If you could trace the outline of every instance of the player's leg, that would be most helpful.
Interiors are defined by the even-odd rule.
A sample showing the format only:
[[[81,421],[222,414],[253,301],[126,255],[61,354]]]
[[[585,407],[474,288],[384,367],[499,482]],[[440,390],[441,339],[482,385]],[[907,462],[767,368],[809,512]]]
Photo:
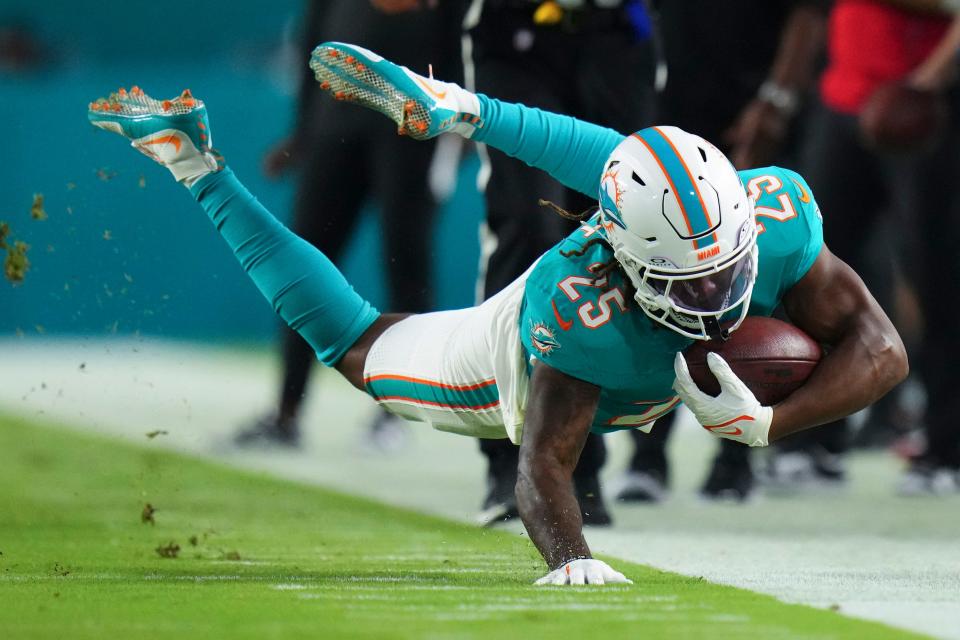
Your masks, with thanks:
[[[669,470],[666,452],[666,445],[676,419],[677,412],[673,411],[658,419],[650,433],[644,433],[635,429],[629,432],[634,444],[634,451],[626,473],[621,480],[616,496],[617,500],[625,502],[642,502],[653,503],[660,502],[666,498],[669,492]]]
[[[390,306],[397,311],[423,313],[431,308],[433,295],[432,252],[436,206],[427,183],[435,145],[434,141],[420,142],[383,132],[384,124],[376,114],[367,110],[347,110],[375,120],[367,129],[373,193],[379,206],[383,245],[383,269],[386,276]],[[375,450],[390,453],[402,448],[409,438],[408,424],[396,415],[382,411],[377,414],[365,436],[365,445]]]
[[[573,225],[548,211],[536,208],[536,202],[542,198],[572,209],[583,209],[591,205],[592,201],[564,188],[544,173],[493,149],[484,148],[489,178],[485,185],[486,213],[483,246],[493,249],[482,257],[483,297],[488,298],[507,286],[547,250],[572,230]],[[495,56],[478,60],[476,67],[477,88],[508,100],[561,112],[566,111],[562,96],[570,90],[565,83],[556,84],[545,81],[557,75],[539,66],[543,64],[561,64],[556,48],[550,52],[534,50],[519,58]],[[513,489],[517,479],[518,448],[507,440],[481,440],[479,446],[488,461],[487,493],[479,519],[484,525],[511,518],[516,511]],[[604,525],[611,521],[603,502],[598,475],[606,455],[602,436],[591,433],[586,442],[574,474],[575,488],[585,524]]]
[[[568,232],[568,224],[550,212],[535,209],[538,197],[553,201],[563,206],[565,193],[562,187],[537,170],[517,162],[499,151],[485,146],[479,148],[482,164],[480,186],[486,202],[485,218],[481,230],[481,256],[479,292],[483,299],[487,299],[508,285],[545,251]],[[475,35],[480,54],[475,61],[476,90],[537,106],[559,110],[559,103],[548,104],[550,92],[544,84],[538,91],[531,75],[534,69],[513,58],[502,59],[491,47],[496,38],[484,37],[483,24]],[[487,461],[486,491],[477,520],[480,525],[489,526],[518,517],[515,490],[518,474],[519,448],[504,440],[478,440],[478,448]]]
[[[385,269],[387,275],[391,308],[400,311],[422,313],[430,309],[432,302],[432,253],[436,204],[430,192],[427,179],[435,146],[433,142],[417,142],[399,136],[378,134],[373,142],[372,162],[374,166],[374,188],[380,205]]]
[[[838,113],[824,105],[818,105],[808,124],[801,157],[802,173],[812,188],[823,215],[825,243],[832,251],[862,275],[881,305],[890,310],[892,267],[890,260],[874,263],[869,260],[869,237],[877,231],[890,199],[889,181],[885,179],[878,158],[863,146],[855,116]],[[795,435],[778,444],[768,466],[768,477],[773,485],[794,490],[803,486],[840,487],[846,478],[844,458],[849,442],[847,421],[843,419]]]
[[[363,148],[365,139],[339,122],[338,131],[318,133],[303,143],[305,156],[294,199],[292,231],[316,247],[333,262],[337,262],[357,223],[359,211],[367,195],[368,155]],[[310,374],[316,361],[313,348],[295,331],[284,325],[280,332],[282,367],[282,377],[277,408],[237,434],[234,440],[241,446],[256,445],[264,442],[296,445],[300,435],[298,419]],[[351,163],[343,162],[343,149],[351,149]],[[355,118],[366,114],[360,111],[346,116]]]
[[[324,364],[335,367],[357,388],[364,389],[363,366],[370,347],[383,331],[404,317],[395,315],[383,316],[359,295],[324,254],[283,226],[248,192],[213,149],[209,125],[203,103],[186,93],[173,100],[161,102],[150,98],[138,90],[121,91],[90,105],[89,118],[93,124],[128,138],[134,147],[166,167],[189,189],[234,253],[246,273],[284,321],[304,337]]]
[[[953,245],[960,232],[960,200],[954,183],[960,164],[955,151],[960,141],[960,125],[954,119],[944,133],[937,148],[930,154],[921,153],[906,167],[901,167],[900,175],[907,174],[912,185],[908,207],[903,210],[898,226],[906,237],[914,236],[914,241],[903,247],[904,274],[916,285],[923,317],[923,342],[913,368],[919,373],[925,384],[928,398],[925,426],[926,446],[901,479],[899,490],[902,494],[947,493],[960,489],[960,430],[957,426],[957,416],[960,412],[959,377],[957,363],[960,358],[960,344],[950,319],[960,315],[960,299],[952,283],[960,282],[960,259]],[[955,89],[949,93],[953,111],[960,105],[960,92]]]
[[[577,35],[578,42],[567,44],[574,46],[577,54],[571,61],[573,67],[572,80],[575,90],[565,111],[569,115],[623,132],[631,132],[655,124],[656,102],[655,89],[656,55],[651,41],[639,39],[631,27],[624,22],[598,30],[588,30]],[[664,450],[673,414],[667,414],[656,426],[652,435],[634,432],[638,450],[628,471],[624,477],[622,487],[642,476],[648,480],[659,474],[662,467],[663,480],[667,474]],[[591,452],[589,440],[577,472],[586,476],[579,483],[585,485],[596,479],[605,457],[600,448],[604,445],[598,436],[590,436],[597,439]],[[650,467],[638,466],[652,459],[664,461]],[[581,199],[577,198],[571,202],[574,209],[578,208]],[[625,77],[622,68],[631,68],[631,73]],[[611,65],[610,60],[617,60],[619,64]]]

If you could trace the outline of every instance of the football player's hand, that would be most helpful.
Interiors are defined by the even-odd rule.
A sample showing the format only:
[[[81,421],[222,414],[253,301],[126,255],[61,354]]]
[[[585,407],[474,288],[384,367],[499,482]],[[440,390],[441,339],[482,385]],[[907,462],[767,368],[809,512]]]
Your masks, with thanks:
[[[678,353],[675,360],[675,380],[674,389],[702,426],[715,435],[752,446],[767,446],[773,411],[771,407],[761,405],[753,393],[736,375],[722,357],[710,351],[707,355],[707,365],[720,384],[721,392],[717,397],[710,396],[699,389],[692,379],[682,353]]]
[[[724,138],[730,148],[729,158],[736,168],[745,169],[768,164],[773,158],[787,133],[789,118],[785,113],[766,101],[755,99],[744,108],[733,125],[724,134]]]
[[[536,581],[534,585],[579,585],[632,584],[631,580],[602,561],[594,559],[576,559],[568,562],[544,576]]]

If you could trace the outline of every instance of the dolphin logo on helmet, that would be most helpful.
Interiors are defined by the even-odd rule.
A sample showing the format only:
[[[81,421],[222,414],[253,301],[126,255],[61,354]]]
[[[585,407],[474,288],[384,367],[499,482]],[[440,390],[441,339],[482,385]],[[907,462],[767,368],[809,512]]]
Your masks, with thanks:
[[[758,255],[754,208],[733,166],[720,151],[703,139],[672,126],[646,128],[627,137],[608,157],[599,192],[601,218],[615,257],[636,289],[635,298],[644,312],[655,321],[692,339],[726,338],[745,318],[757,273]]]

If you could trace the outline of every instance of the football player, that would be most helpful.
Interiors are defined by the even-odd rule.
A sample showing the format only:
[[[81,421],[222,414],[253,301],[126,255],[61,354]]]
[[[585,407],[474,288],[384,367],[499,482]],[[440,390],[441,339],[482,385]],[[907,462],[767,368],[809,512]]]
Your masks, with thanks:
[[[823,245],[820,216],[811,191],[799,175],[774,166],[737,173],[722,153],[703,139],[672,127],[648,128],[628,136],[571,118],[497,100],[413,73],[357,46],[328,42],[315,49],[310,63],[322,88],[336,97],[377,109],[396,121],[402,134],[424,139],[448,131],[484,142],[545,171],[569,187],[599,196],[599,207],[585,214],[584,225],[545,254],[510,286],[478,307],[419,315],[381,314],[359,296],[324,255],[286,229],[246,190],[214,150],[204,104],[186,92],[172,101],[156,101],[135,87],[90,104],[90,122],[131,139],[132,146],[166,166],[188,188],[276,312],[314,347],[318,358],[393,413],[446,430],[480,437],[509,438],[521,448],[516,494],[522,521],[550,570],[537,584],[596,584],[628,581],[623,575],[590,555],[570,478],[587,433],[629,428],[650,429],[657,418],[684,402],[708,431],[755,447],[855,411],[874,401],[907,375],[907,360],[898,334],[857,275]],[[718,355],[707,361],[723,389],[717,398],[702,393],[691,379],[681,352],[695,340],[725,337],[749,314],[768,315],[781,302],[795,323],[829,349],[807,384],[776,406],[763,406]]]

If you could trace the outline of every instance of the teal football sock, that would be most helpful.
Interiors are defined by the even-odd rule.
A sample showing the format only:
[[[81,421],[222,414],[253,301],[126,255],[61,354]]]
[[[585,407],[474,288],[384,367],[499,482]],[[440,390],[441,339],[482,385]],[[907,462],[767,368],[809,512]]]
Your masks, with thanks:
[[[319,360],[327,366],[335,365],[379,316],[379,312],[356,292],[332,262],[320,251],[293,233],[273,217],[239,181],[228,167],[199,179],[190,190],[233,251],[243,268],[280,317],[312,346]]]
[[[616,131],[567,116],[494,99],[477,93],[483,126],[476,129],[471,140],[484,143],[547,173],[566,186],[596,199],[604,166],[609,156],[625,137]]]

